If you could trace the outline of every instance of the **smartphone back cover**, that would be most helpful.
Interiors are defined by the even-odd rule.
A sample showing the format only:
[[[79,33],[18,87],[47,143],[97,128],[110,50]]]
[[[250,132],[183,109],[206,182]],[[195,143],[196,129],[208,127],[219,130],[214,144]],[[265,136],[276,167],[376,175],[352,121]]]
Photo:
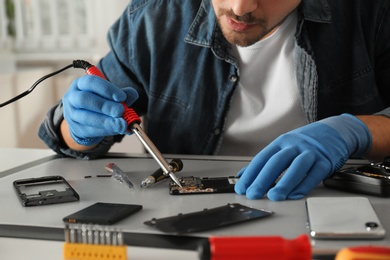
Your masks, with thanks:
[[[154,227],[164,232],[178,234],[203,231],[218,228],[229,225],[240,223],[273,215],[273,212],[262,209],[257,209],[236,203],[230,203],[224,206],[223,206],[190,213],[176,215],[174,216],[158,219],[154,218],[151,220],[143,223],[149,226]]]
[[[320,198],[308,198],[306,202],[308,217],[308,226],[311,237],[318,239],[382,239],[385,235],[385,231],[370,202],[366,197],[322,197]]]

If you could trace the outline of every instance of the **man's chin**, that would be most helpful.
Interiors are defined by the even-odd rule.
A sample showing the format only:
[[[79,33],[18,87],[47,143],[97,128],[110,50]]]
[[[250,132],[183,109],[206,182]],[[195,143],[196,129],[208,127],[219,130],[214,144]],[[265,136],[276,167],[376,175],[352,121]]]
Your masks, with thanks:
[[[247,47],[252,45],[259,41],[262,38],[256,37],[250,37],[244,34],[243,34],[232,32],[228,33],[224,33],[224,36],[225,38],[230,44],[235,45],[242,47]]]

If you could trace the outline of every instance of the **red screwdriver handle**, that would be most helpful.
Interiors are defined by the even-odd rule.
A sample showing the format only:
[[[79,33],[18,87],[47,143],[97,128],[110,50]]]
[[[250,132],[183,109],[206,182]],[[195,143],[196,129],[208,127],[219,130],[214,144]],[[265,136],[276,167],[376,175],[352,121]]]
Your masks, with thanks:
[[[133,109],[128,107],[123,101],[122,104],[124,108],[124,112],[122,116],[124,118],[128,125],[129,126],[133,125],[135,123],[139,124],[141,123],[141,119]],[[90,66],[86,68],[86,74],[98,76],[104,79],[106,79],[105,77],[101,72],[96,66],[90,65]]]
[[[201,260],[234,260],[238,259],[243,260],[261,259],[294,260],[312,260],[312,252],[309,238],[305,234],[298,237],[293,239],[288,239],[278,236],[255,236],[251,237],[243,236],[212,236],[208,238],[208,241],[203,241],[200,245],[198,252]]]

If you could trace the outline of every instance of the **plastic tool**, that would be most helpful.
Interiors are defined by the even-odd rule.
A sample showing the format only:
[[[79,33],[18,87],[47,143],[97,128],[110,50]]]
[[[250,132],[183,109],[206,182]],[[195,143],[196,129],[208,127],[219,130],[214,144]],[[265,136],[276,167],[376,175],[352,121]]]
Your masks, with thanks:
[[[390,247],[378,246],[357,246],[355,247],[345,248],[339,251],[336,256],[335,260],[355,260],[360,259],[381,260],[386,260],[390,259]]]
[[[312,252],[309,238],[305,235],[302,235],[294,239],[289,240],[278,236],[260,236],[246,237],[242,236],[212,237],[200,244],[198,252],[201,260],[234,260],[239,259],[243,260],[256,259],[306,260],[312,260]]]

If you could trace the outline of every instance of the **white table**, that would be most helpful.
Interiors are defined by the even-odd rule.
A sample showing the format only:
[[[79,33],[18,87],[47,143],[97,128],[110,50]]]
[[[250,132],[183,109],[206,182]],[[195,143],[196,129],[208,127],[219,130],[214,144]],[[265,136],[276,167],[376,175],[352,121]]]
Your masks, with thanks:
[[[131,235],[128,252],[141,252],[128,259],[154,259],[141,257],[156,251],[157,259],[173,258],[184,259],[198,259],[193,245],[178,245],[168,240],[168,246],[154,246],[154,236],[165,241],[169,236],[142,223],[147,220],[192,212],[224,205],[228,203],[238,203],[248,206],[270,210],[275,212],[274,216],[263,219],[213,230],[190,234],[195,240],[213,235],[262,236],[281,236],[287,239],[291,239],[307,233],[306,222],[305,200],[273,202],[267,199],[249,200],[245,197],[232,193],[227,194],[174,196],[168,194],[167,179],[147,189],[140,189],[137,184],[159,167],[154,160],[145,156],[124,155],[89,161],[54,157],[48,152],[49,157],[44,157],[44,151],[36,161],[28,158],[21,160],[23,164],[7,170],[7,174],[0,178],[0,205],[7,210],[0,213],[0,236],[13,238],[0,238],[0,259],[2,254],[18,256],[27,252],[42,254],[41,259],[51,259],[60,252],[63,236],[63,217],[99,201],[104,202],[139,204],[143,205],[143,210],[119,222],[116,226]],[[22,207],[12,187],[12,182],[17,179],[46,176],[51,175],[62,175],[80,195],[80,201],[53,205],[30,207]],[[183,171],[177,174],[189,176],[231,176],[248,163],[248,158],[193,156],[180,156],[184,163]],[[389,198],[368,196],[381,221],[388,233],[383,240],[367,241],[313,241],[313,249],[324,254],[331,254],[344,247],[360,245],[390,245],[390,215]],[[97,174],[105,173],[104,166],[110,162],[114,162],[126,173],[135,185],[133,190],[111,178],[96,178]],[[320,185],[308,195],[314,197],[334,197],[357,196],[350,193],[328,189]],[[7,154],[21,158],[26,156],[26,150],[11,151]],[[51,248],[48,252],[39,249],[47,246]],[[186,237],[172,236],[180,241]],[[142,238],[142,245],[138,244],[137,237]],[[33,157],[39,155],[34,151],[30,151]],[[30,240],[37,236],[42,240]],[[54,230],[45,234],[45,229]],[[4,152],[2,160],[7,161]],[[17,249],[27,247],[24,251]],[[178,156],[167,157],[167,160]],[[88,175],[93,178],[83,178]]]
[[[0,148],[0,177],[2,177],[1,174],[2,173],[14,168],[23,166],[23,165],[36,162],[38,160],[46,158],[55,155],[54,151],[47,149],[43,149],[13,148]]]

